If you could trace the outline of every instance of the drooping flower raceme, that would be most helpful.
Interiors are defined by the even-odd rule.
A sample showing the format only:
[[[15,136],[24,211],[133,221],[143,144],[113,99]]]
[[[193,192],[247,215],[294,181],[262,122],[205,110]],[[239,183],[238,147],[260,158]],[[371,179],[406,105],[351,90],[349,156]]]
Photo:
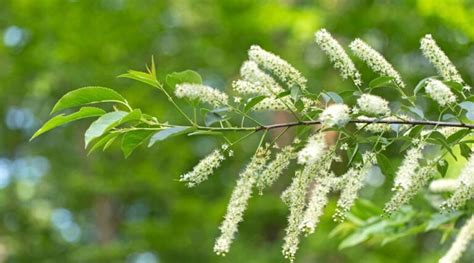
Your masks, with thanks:
[[[463,83],[462,77],[461,77],[456,68],[447,56],[443,51],[437,44],[436,42],[430,34],[426,34],[424,38],[421,39],[421,45],[420,47],[424,56],[430,61],[430,63],[434,65],[438,72],[443,78],[444,80],[449,81],[453,81],[459,83]]]
[[[225,158],[220,149],[217,149],[200,161],[193,169],[193,170],[185,174],[180,177],[180,181],[185,182],[188,187],[193,187],[208,179],[208,177],[212,174],[214,170],[220,166],[220,164]]]
[[[308,204],[299,227],[301,231],[307,234],[313,234],[319,222],[320,218],[323,214],[326,206],[329,200],[328,195],[331,190],[333,181],[332,182],[333,177],[327,177],[323,178],[317,179],[313,188],[310,195]]]
[[[322,29],[315,33],[315,41],[320,47],[327,55],[329,59],[334,65],[335,68],[339,70],[341,75],[343,79],[351,78],[357,87],[362,85],[361,77],[353,62],[347,54],[342,47],[332,36],[326,29]]]
[[[216,107],[223,105],[228,105],[228,96],[224,93],[218,90],[208,86],[199,84],[186,83],[176,85],[175,94],[178,98],[187,98],[193,100],[198,100],[202,102],[208,103]]]
[[[445,178],[441,179],[434,180],[430,183],[429,187],[430,191],[435,193],[454,192],[459,186],[459,181],[455,179],[443,179]]]
[[[238,225],[243,219],[243,215],[246,209],[248,201],[252,194],[252,189],[258,176],[261,172],[269,158],[269,150],[265,147],[260,147],[257,151],[245,169],[240,175],[236,185],[233,191],[227,208],[227,212],[220,227],[221,234],[216,241],[214,247],[215,254],[224,255],[229,251],[231,244],[238,229]]]
[[[423,157],[422,150],[425,145],[421,144],[411,148],[407,151],[403,160],[396,173],[394,181],[394,185],[393,190],[399,191],[403,191],[408,189],[413,182],[413,179],[417,173],[420,166],[420,161]]]
[[[295,155],[293,146],[285,146],[280,152],[276,154],[275,159],[269,163],[261,174],[258,178],[257,183],[257,187],[261,193],[263,189],[272,185],[283,173],[290,163],[291,159],[293,159]]]
[[[439,263],[453,263],[458,262],[464,252],[474,237],[474,216],[471,216],[471,218],[467,220],[463,227],[461,229],[454,242],[451,246],[447,253],[439,260]]]
[[[440,81],[435,79],[429,79],[425,87],[425,90],[429,96],[441,106],[444,106],[456,102],[456,97],[447,85]]]
[[[347,212],[350,210],[358,196],[358,193],[363,186],[365,180],[370,168],[372,167],[375,162],[375,154],[371,152],[366,152],[363,156],[363,164],[358,164],[360,165],[349,169],[342,177],[342,182],[343,188],[339,199],[337,203],[337,208],[332,218],[336,221],[341,222],[345,220]]]
[[[327,147],[326,143],[325,143],[323,134],[321,133],[317,133],[309,138],[307,143],[304,148],[299,151],[298,153],[297,160],[299,164],[310,165],[320,160],[326,151]]]
[[[321,114],[319,118],[323,125],[330,127],[337,125],[337,126],[341,127],[348,123],[350,120],[350,109],[347,105],[343,104],[333,104],[329,106],[328,106]]]
[[[271,73],[272,77],[279,79],[281,82],[286,84],[290,88],[294,87],[298,87],[302,90],[305,90],[307,81],[299,71],[286,61],[274,54],[263,49],[257,45],[252,45],[248,51],[249,59],[257,64],[259,68],[267,72]]]
[[[242,79],[237,81],[233,82],[233,86],[234,90],[241,94],[255,94],[260,95],[273,96],[280,93],[284,91],[284,90],[272,77],[261,70],[255,62],[251,61],[245,61],[241,67],[240,72]]]
[[[371,47],[366,43],[360,39],[355,39],[350,45],[351,50],[353,51],[355,55],[365,62],[373,71],[381,75],[392,77],[397,85],[404,89],[405,85],[400,75],[393,67],[381,54]]]
[[[467,201],[474,197],[474,154],[471,154],[461,172],[458,178],[458,186],[456,190],[449,199],[442,204],[442,208],[446,210],[452,210],[457,209],[465,205]]]
[[[357,100],[357,104],[361,112],[371,115],[378,115],[383,116],[390,115],[390,109],[388,106],[388,101],[378,96],[369,94],[364,94],[359,98]]]

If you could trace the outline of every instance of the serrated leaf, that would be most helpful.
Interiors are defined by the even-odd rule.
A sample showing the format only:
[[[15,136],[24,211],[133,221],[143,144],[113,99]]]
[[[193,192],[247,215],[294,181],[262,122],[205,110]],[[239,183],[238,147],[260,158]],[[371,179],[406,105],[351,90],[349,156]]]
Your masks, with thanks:
[[[91,141],[102,136],[106,132],[119,124],[122,119],[130,113],[122,111],[116,111],[114,112],[110,112],[103,115],[98,119],[91,124],[85,133],[84,137],[85,139],[85,147],[87,147]]]
[[[257,96],[250,99],[246,104],[244,108],[244,112],[248,112],[249,110],[260,102],[267,97],[263,95],[260,96]]]
[[[62,110],[70,108],[75,107],[92,104],[108,102],[115,102],[125,104],[126,100],[120,94],[113,90],[108,88],[95,86],[91,86],[89,87],[85,87],[74,90],[67,93],[56,103],[51,112],[52,113]]]
[[[202,78],[197,72],[190,70],[186,70],[184,71],[178,72],[174,72],[166,76],[166,82],[169,87],[173,89],[174,89],[177,84],[186,83],[202,84],[203,83]]]
[[[59,126],[81,119],[93,117],[97,117],[102,115],[106,112],[100,108],[92,107],[83,107],[78,111],[68,115],[61,114],[56,116],[52,118],[48,121],[39,129],[34,133],[30,140],[30,141],[42,134]]]
[[[195,128],[193,127],[178,126],[174,127],[171,127],[155,133],[150,139],[148,146],[149,147],[150,147],[155,143],[158,141],[162,141],[168,138],[183,134],[188,133],[195,130]]]
[[[103,151],[104,150],[121,134],[117,133],[109,133],[98,140],[89,150],[87,155],[89,155],[93,152],[97,150],[102,147]]]
[[[123,153],[125,158],[128,158],[133,151],[139,146],[145,142],[154,132],[149,130],[138,130],[134,131],[131,131],[126,133],[122,138],[121,145],[121,149]]]
[[[132,70],[129,70],[127,73],[119,75],[118,77],[132,79],[155,87],[159,87],[160,85],[159,81],[157,80],[155,75],[151,73],[144,72]]]
[[[380,77],[373,79],[369,84],[369,88],[371,89],[383,87],[396,87],[396,86],[393,82],[394,78],[393,77],[385,76],[380,76]]]

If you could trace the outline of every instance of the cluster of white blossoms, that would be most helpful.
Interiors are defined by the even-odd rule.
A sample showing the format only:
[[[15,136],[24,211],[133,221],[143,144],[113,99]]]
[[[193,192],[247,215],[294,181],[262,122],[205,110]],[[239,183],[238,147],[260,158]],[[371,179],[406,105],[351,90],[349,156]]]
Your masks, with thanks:
[[[430,34],[426,34],[421,40],[421,45],[420,47],[424,56],[434,65],[438,72],[443,78],[444,80],[449,81],[453,81],[459,83],[463,83],[462,77],[461,77],[456,68],[441,48],[437,44]]]
[[[381,75],[392,77],[397,85],[402,88],[404,88],[405,84],[402,79],[400,75],[393,67],[381,54],[371,47],[366,43],[360,39],[356,39],[350,44],[350,48],[354,53],[354,54],[362,60],[375,72]]]
[[[324,137],[322,133],[317,133],[309,138],[307,143],[304,148],[299,151],[297,157],[297,162],[300,164],[306,165],[310,165],[318,161],[322,158],[325,153],[327,149],[327,145],[325,141]]]
[[[446,85],[441,81],[434,79],[429,79],[425,87],[425,90],[429,96],[441,106],[445,106],[452,103],[456,102],[456,97],[447,85]]]
[[[192,171],[184,174],[180,177],[180,182],[185,182],[188,187],[193,187],[199,184],[208,179],[209,176],[213,173],[215,169],[219,167],[221,163],[225,158],[220,149],[215,149],[212,153],[208,155],[204,158],[194,167]]]
[[[461,229],[454,242],[451,246],[447,253],[439,260],[439,263],[453,263],[457,262],[461,257],[463,253],[467,248],[469,244],[474,238],[474,216],[472,216],[469,218]]]
[[[315,33],[315,41],[320,47],[327,55],[329,59],[333,64],[335,68],[339,70],[341,75],[343,79],[351,78],[357,87],[362,85],[361,76],[355,66],[353,62],[344,50],[342,46],[332,36],[326,29],[321,29]]]
[[[270,156],[270,153],[267,147],[262,147],[258,149],[245,169],[240,175],[236,185],[233,191],[227,208],[227,212],[220,227],[221,234],[217,239],[214,246],[214,252],[219,255],[224,255],[228,253],[231,244],[238,229],[238,225],[243,219],[243,215],[247,207],[248,201],[252,194],[252,190],[255,183],[256,179],[263,169]]]
[[[420,161],[423,157],[422,151],[424,147],[424,144],[419,144],[409,149],[406,153],[402,162],[397,171],[395,176],[393,190],[398,191],[405,191],[410,187],[413,182],[414,178],[417,174],[418,170],[420,167]]]
[[[256,183],[261,195],[264,188],[269,187],[281,176],[290,163],[290,162],[295,156],[294,148],[290,145],[284,147],[281,151],[277,153],[273,161],[272,161],[267,165],[262,173],[258,178]]]
[[[263,49],[259,45],[254,45],[250,47],[248,53],[249,59],[257,64],[259,68],[260,68],[266,72],[270,72],[271,76],[280,80],[280,82],[284,83],[290,88],[294,87],[298,87],[302,90],[305,90],[307,81],[299,71],[286,61],[274,54]]]
[[[331,105],[330,105],[320,114],[319,119],[323,125],[325,125],[329,127],[336,126],[342,127],[350,121],[350,109],[347,105],[343,104],[333,104]]]
[[[297,111],[297,109],[292,102],[289,97],[275,98],[277,97],[267,97],[262,100],[252,107],[252,110],[259,112],[274,111]],[[302,112],[304,113],[308,111],[315,105],[315,101],[307,98],[300,98],[304,105]]]
[[[364,113],[371,115],[383,116],[387,116],[391,113],[390,109],[388,105],[388,101],[378,96],[369,94],[362,94],[360,98],[357,99],[357,104],[361,112]]]
[[[474,154],[471,154],[465,165],[462,170],[458,178],[458,185],[456,189],[449,199],[445,201],[442,205],[442,209],[449,210],[457,209],[465,205],[467,201],[474,197]]]
[[[301,231],[308,235],[314,233],[315,230],[320,220],[320,218],[324,213],[324,209],[329,201],[328,196],[333,187],[334,181],[332,181],[336,178],[330,177],[326,177],[317,179],[310,194],[308,204],[301,221],[299,227]]]
[[[403,125],[399,124],[376,123],[377,118],[373,117],[369,117],[362,115],[357,117],[358,121],[374,122],[372,123],[356,123],[356,127],[359,129],[363,129],[368,132],[374,133],[378,133],[389,132],[392,128],[397,131],[407,130],[412,126],[404,124]],[[407,116],[403,115],[398,115],[400,116],[391,116],[382,118],[381,120],[386,121],[407,121],[411,120],[411,118]]]
[[[251,61],[245,61],[241,67],[240,72],[242,79],[233,82],[233,87],[235,91],[241,94],[248,95],[255,94],[260,95],[273,96],[280,93],[284,91],[284,90],[272,77],[261,70],[255,62]]]
[[[430,183],[429,188],[430,191],[435,193],[454,192],[459,186],[459,181],[456,179],[447,179],[444,178],[440,179],[434,180]]]
[[[370,169],[374,164],[376,159],[374,153],[370,152],[363,153],[363,163],[351,168],[342,176],[342,180],[341,184],[342,189],[340,197],[337,203],[337,207],[335,212],[333,216],[333,219],[338,222],[342,222],[345,220],[347,212],[350,210],[358,196],[358,193],[363,186],[367,175]]]
[[[228,104],[228,97],[225,93],[211,87],[205,85],[189,83],[184,83],[176,85],[175,94],[178,98],[187,98],[191,100],[198,100],[202,102],[208,103],[216,107]]]

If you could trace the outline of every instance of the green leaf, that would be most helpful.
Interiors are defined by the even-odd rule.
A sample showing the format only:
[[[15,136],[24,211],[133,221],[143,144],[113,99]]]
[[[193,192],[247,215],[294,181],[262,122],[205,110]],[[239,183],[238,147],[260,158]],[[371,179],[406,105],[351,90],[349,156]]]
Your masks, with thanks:
[[[85,147],[87,147],[90,142],[95,139],[101,136],[109,130],[118,125],[119,125],[121,120],[129,114],[128,112],[120,111],[116,111],[114,112],[110,112],[103,115],[98,119],[92,123],[85,133]]]
[[[456,219],[462,215],[463,215],[463,213],[458,211],[455,211],[455,212],[443,214],[433,214],[425,229],[425,231],[428,231],[433,230],[437,228],[441,225]]]
[[[178,72],[174,72],[166,76],[166,82],[173,90],[177,84],[183,83],[187,83],[202,84],[203,82],[201,77],[197,72],[190,70],[184,70],[186,71]]]
[[[344,103],[343,99],[336,93],[334,92],[326,92],[327,96],[332,99],[335,103]]]
[[[279,98],[285,97],[289,95],[290,95],[291,92],[289,90],[285,90],[287,91],[284,91],[280,93],[276,96],[277,100]]]
[[[74,90],[67,93],[56,103],[51,112],[52,113],[69,108],[91,104],[107,102],[115,102],[119,103],[126,104],[126,100],[120,94],[113,90],[105,87],[89,86],[91,87],[85,87]]]
[[[396,87],[396,86],[393,82],[394,78],[393,77],[385,76],[380,76],[380,77],[373,79],[369,84],[369,88],[371,89],[383,87]]]
[[[469,111],[474,112],[474,102],[468,101],[464,101],[460,103],[459,104],[459,105],[461,108],[467,110],[465,111]]]
[[[420,107],[415,106],[412,106],[408,107],[408,110],[420,117],[423,118],[424,118],[424,114],[422,110],[423,109],[418,108]]]
[[[205,125],[208,127],[217,122],[224,121],[230,118],[231,117],[227,117],[226,114],[229,109],[226,107],[222,108],[215,109],[211,111],[206,112],[205,117]]]
[[[246,104],[244,108],[244,112],[248,112],[252,107],[256,105],[264,99],[267,97],[263,95],[259,96],[257,96],[250,99],[249,100]]]
[[[293,102],[297,102],[300,98],[301,92],[301,90],[299,86],[295,86],[291,88],[290,93],[291,98]]]
[[[388,175],[392,175],[395,173],[394,169],[391,164],[391,161],[384,155],[380,153],[376,155],[377,160],[377,164],[381,169],[383,174]]]
[[[469,129],[462,129],[449,136],[447,139],[448,144],[452,144],[458,141],[466,136],[470,133]]]
[[[86,118],[93,117],[97,117],[102,115],[106,112],[100,108],[92,107],[83,107],[78,111],[68,115],[61,114],[54,117],[48,121],[39,129],[34,133],[30,140],[30,141],[42,134],[52,129],[70,122]]]
[[[142,72],[140,71],[130,70],[126,73],[118,76],[120,78],[126,78],[131,79],[156,87],[160,87],[161,84],[159,82],[156,78],[156,77],[157,76],[152,73]]]
[[[471,149],[467,144],[463,143],[459,144],[459,145],[461,153],[461,155],[467,159],[468,159],[471,154]]]
[[[126,133],[123,137],[121,143],[121,149],[123,153],[125,158],[128,158],[133,151],[139,146],[145,142],[153,133],[153,131],[147,130],[137,130],[135,131],[131,131]]]
[[[468,111],[466,114],[466,119],[467,117],[470,121],[474,121],[474,111]]]
[[[438,162],[437,167],[437,169],[441,176],[443,177],[445,176],[448,169],[449,164],[447,164],[449,163],[444,161],[443,163],[442,161],[442,164]]]
[[[177,127],[173,127],[162,130],[154,134],[151,138],[149,142],[148,147],[150,147],[155,143],[158,141],[162,141],[168,138],[183,134],[188,133],[195,130],[195,128],[194,127],[176,126]]]
[[[120,134],[118,133],[109,133],[98,140],[89,150],[87,155],[89,155],[93,152],[102,147],[103,151],[104,150],[110,146]]]
[[[196,131],[188,134],[188,136],[205,135],[221,135],[224,133],[216,131],[212,131],[198,130],[200,131]]]
[[[432,77],[428,77],[421,80],[416,86],[414,90],[414,94],[416,97],[416,95],[421,89],[425,87],[429,79],[431,79],[435,77],[436,76],[430,76]]]

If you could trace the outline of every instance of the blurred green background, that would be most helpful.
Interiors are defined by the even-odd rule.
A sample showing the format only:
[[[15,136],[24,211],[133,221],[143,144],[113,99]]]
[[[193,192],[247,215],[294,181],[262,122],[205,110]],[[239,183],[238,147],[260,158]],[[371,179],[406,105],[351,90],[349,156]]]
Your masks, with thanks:
[[[125,160],[117,146],[106,152],[97,152],[87,157],[82,136],[89,121],[52,132],[28,143],[33,131],[46,120],[54,102],[67,91],[86,85],[99,85],[113,88],[125,95],[133,106],[155,115],[161,120],[181,121],[166,100],[157,91],[138,83],[115,77],[129,69],[143,70],[153,54],[156,60],[160,79],[169,72],[191,69],[198,71],[209,85],[229,90],[230,82],[237,78],[240,65],[246,58],[246,51],[251,44],[258,44],[290,61],[308,77],[312,91],[324,89],[338,91],[347,89],[351,83],[342,81],[313,41],[314,32],[324,26],[346,46],[354,37],[361,37],[383,53],[397,67],[412,88],[421,78],[436,74],[418,50],[419,38],[430,32],[455,63],[468,83],[474,83],[474,1],[448,0],[367,1],[329,0],[318,1],[300,0],[65,0],[0,0],[0,261],[13,262],[124,262],[143,263],[166,262],[287,262],[280,253],[288,209],[278,199],[288,180],[289,174],[266,194],[252,199],[231,252],[224,258],[213,255],[212,248],[235,178],[252,149],[249,142],[207,182],[195,189],[188,189],[176,179],[221,142],[211,138],[174,138],[150,148],[142,147]],[[335,226],[328,212],[315,234],[303,240],[296,262],[434,262],[446,251],[450,243],[439,244],[440,235],[435,233],[403,238],[383,246],[378,242],[366,242],[362,245],[338,250],[341,239],[328,235]],[[381,206],[387,199],[390,179],[367,187],[361,195]],[[356,61],[364,76],[373,76],[364,65]]]

